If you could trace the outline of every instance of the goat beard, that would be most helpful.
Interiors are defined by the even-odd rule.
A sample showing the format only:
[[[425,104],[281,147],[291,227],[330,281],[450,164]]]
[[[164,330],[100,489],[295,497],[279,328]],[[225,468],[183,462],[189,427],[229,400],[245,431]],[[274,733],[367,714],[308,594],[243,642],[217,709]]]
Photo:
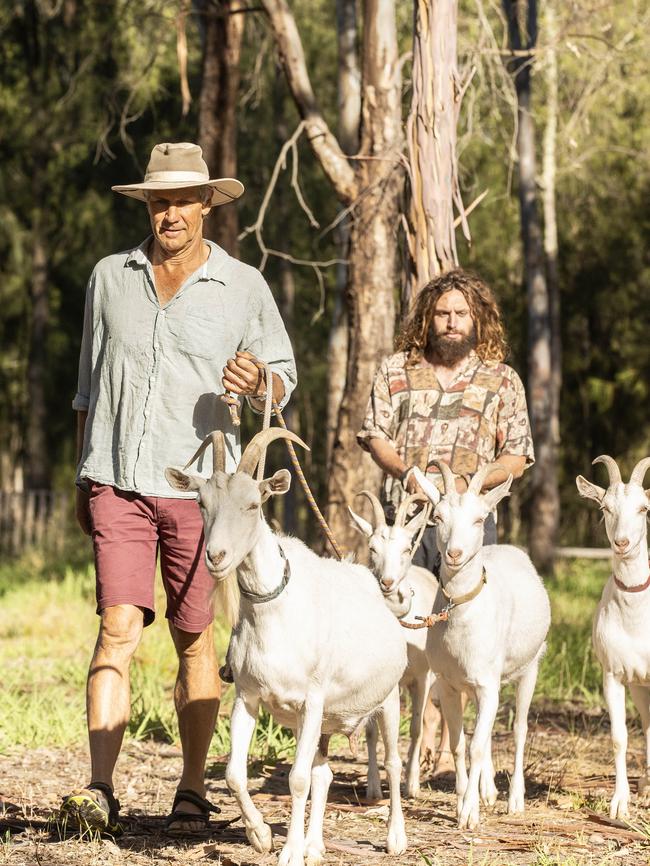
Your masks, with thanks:
[[[446,367],[452,367],[467,356],[472,350],[476,348],[477,342],[476,331],[473,326],[471,332],[467,335],[458,340],[452,340],[445,334],[437,334],[431,329],[427,346],[427,354],[434,362]]]
[[[240,595],[236,571],[233,571],[224,579],[215,582],[211,600],[213,608],[220,612],[230,627],[234,628],[239,621]]]

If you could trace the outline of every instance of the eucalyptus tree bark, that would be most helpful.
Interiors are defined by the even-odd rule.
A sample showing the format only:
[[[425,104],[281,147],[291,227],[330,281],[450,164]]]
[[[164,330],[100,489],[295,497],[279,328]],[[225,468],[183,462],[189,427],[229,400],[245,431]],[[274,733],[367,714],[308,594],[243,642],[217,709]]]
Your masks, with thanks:
[[[30,340],[27,364],[27,400],[25,482],[26,489],[47,489],[50,485],[50,461],[48,453],[46,434],[47,429],[46,380],[48,367],[46,345],[49,319],[48,258],[42,216],[36,209],[32,225],[32,252],[30,290],[31,314]]]
[[[237,177],[237,110],[240,76],[240,62],[245,16],[240,3],[235,0],[219,0],[215,3],[205,0],[199,6],[202,25],[203,46],[202,81],[199,108],[199,142],[212,177]],[[234,203],[213,209],[204,224],[204,235],[215,241],[232,255],[237,256],[239,227],[237,207]]]
[[[412,101],[406,129],[409,162],[410,196],[407,218],[408,271],[404,305],[407,309],[414,301],[420,288],[438,274],[458,265],[454,220],[454,204],[459,214],[465,235],[469,241],[469,231],[459,188],[456,149],[456,131],[461,99],[461,87],[457,64],[457,0],[415,0],[412,77]]]
[[[543,236],[537,201],[535,123],[532,113],[531,84],[531,69],[537,37],[537,15],[536,0],[524,0],[523,5],[515,0],[504,0],[512,56],[508,64],[516,88],[518,125],[517,146],[519,166],[519,195],[524,258],[524,267],[528,306],[528,389],[529,409],[536,454],[536,465],[531,472],[531,513],[529,542],[531,558],[539,568],[548,573],[553,567],[559,517],[559,497],[557,479],[557,457],[554,442],[552,399],[551,324],[549,295],[545,272]]]
[[[543,193],[544,215],[544,243],[551,329],[551,367],[552,375],[551,398],[551,420],[556,461],[558,457],[560,438],[560,398],[562,379],[561,311],[558,272],[558,235],[556,209],[556,164],[558,109],[558,71],[557,52],[558,30],[555,0],[546,0],[544,11],[544,22],[546,34],[545,70],[546,84],[546,121],[543,144]]]
[[[358,63],[357,34],[357,0],[337,0],[336,9],[338,52],[338,136],[343,151],[348,155],[355,154],[358,148],[361,101],[361,75]],[[339,411],[345,386],[348,346],[345,295],[348,277],[347,259],[349,252],[350,228],[349,219],[345,218],[337,228],[338,257],[343,261],[337,267],[334,305],[328,343],[327,439],[326,446],[326,463],[329,465],[337,427]]]
[[[360,427],[376,370],[382,358],[392,350],[395,314],[394,290],[397,283],[397,255],[396,228],[399,218],[399,201],[403,186],[403,172],[400,165],[402,134],[400,105],[401,83],[396,34],[394,0],[364,0],[363,57],[361,84],[362,101],[359,155],[354,161],[349,161],[318,107],[309,78],[298,29],[286,0],[262,0],[269,17],[289,87],[300,114],[305,122],[308,141],[342,205],[353,205],[347,290],[349,347],[346,381],[328,476],[328,517],[335,536],[347,549],[355,549],[358,542],[349,525],[345,507],[361,489],[377,487],[380,471],[356,443],[356,434]]]

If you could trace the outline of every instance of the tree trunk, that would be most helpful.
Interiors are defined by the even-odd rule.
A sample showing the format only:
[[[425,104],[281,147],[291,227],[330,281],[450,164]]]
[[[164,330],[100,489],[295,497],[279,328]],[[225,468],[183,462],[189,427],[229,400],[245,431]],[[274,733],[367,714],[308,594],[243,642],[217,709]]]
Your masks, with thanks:
[[[240,59],[245,17],[236,0],[221,0],[216,4],[207,0],[199,5],[203,23],[203,69],[199,111],[199,142],[212,177],[237,177],[237,119],[236,115],[240,77]],[[216,242],[233,256],[237,256],[239,227],[236,203],[214,207],[204,224],[204,235]]]
[[[531,64],[533,55],[525,56],[519,53],[510,63],[517,95],[518,121],[517,147],[519,163],[519,195],[524,256],[524,268],[528,302],[528,383],[529,409],[536,454],[536,467],[532,470],[531,489],[531,518],[529,540],[531,558],[540,569],[547,573],[552,572],[557,532],[559,506],[556,459],[552,418],[552,380],[550,306],[544,266],[543,234],[537,206],[535,140],[535,127],[531,109]],[[527,0],[525,32],[522,38],[516,0],[504,0],[510,35],[510,46],[513,51],[533,50],[536,44],[537,28],[536,1]]]
[[[28,397],[26,427],[26,452],[25,485],[26,489],[45,489],[50,487],[50,464],[46,440],[47,420],[46,393],[45,381],[47,368],[46,342],[49,317],[48,268],[46,243],[40,214],[35,211],[32,229],[32,270],[30,286],[31,316],[30,343],[27,371]]]
[[[346,506],[362,488],[377,488],[380,472],[369,457],[359,449],[355,438],[365,411],[374,375],[382,358],[392,350],[395,313],[394,291],[397,284],[397,254],[396,229],[399,219],[399,201],[403,186],[403,173],[400,163],[402,141],[401,118],[401,80],[397,48],[394,0],[364,0],[361,136],[359,158],[351,165],[319,110],[308,75],[299,33],[286,0],[262,0],[270,20],[287,80],[298,109],[305,122],[308,141],[342,204],[353,205],[347,294],[349,347],[346,381],[328,479],[328,519],[339,543],[353,551],[360,541],[349,525]]]
[[[360,71],[358,64],[356,0],[337,0],[338,74],[338,135],[342,150],[349,155],[355,154],[359,145],[359,132],[361,101]],[[328,346],[327,432],[326,453],[326,466],[330,463],[333,445],[338,424],[338,415],[344,391],[347,365],[348,341],[345,296],[348,278],[348,264],[341,263],[337,267],[335,297]],[[350,221],[346,217],[340,224],[337,231],[338,257],[342,260],[348,259],[350,240]]]
[[[558,33],[556,9],[553,0],[547,0],[545,7],[545,22],[547,48],[546,59],[547,120],[544,135],[543,189],[544,193],[544,243],[550,316],[552,385],[551,390],[551,421],[555,454],[553,459],[558,460],[560,441],[560,399],[562,380],[562,352],[560,295],[558,275],[558,239],[556,209],[556,154],[558,107],[558,78],[557,47]],[[560,516],[559,511],[557,516],[558,528]]]
[[[407,310],[413,303],[419,290],[435,276],[458,265],[454,220],[454,203],[459,213],[465,235],[469,241],[469,232],[459,189],[456,150],[456,131],[461,99],[461,90],[457,65],[457,0],[416,0],[414,14],[413,60],[412,69],[412,97],[406,132],[409,162],[410,196],[407,219],[408,274],[403,307]]]
[[[368,401],[374,376],[382,359],[392,351],[395,320],[395,288],[398,284],[397,226],[404,176],[399,160],[403,142],[401,116],[401,84],[393,0],[365,0],[364,12],[360,159],[355,170],[358,189],[363,192],[354,209],[351,229],[347,299],[348,305],[348,360],[346,381],[328,479],[328,517],[333,533],[342,545],[351,550],[359,548],[359,537],[350,527],[347,506],[363,488],[377,490],[382,473],[356,442]]]

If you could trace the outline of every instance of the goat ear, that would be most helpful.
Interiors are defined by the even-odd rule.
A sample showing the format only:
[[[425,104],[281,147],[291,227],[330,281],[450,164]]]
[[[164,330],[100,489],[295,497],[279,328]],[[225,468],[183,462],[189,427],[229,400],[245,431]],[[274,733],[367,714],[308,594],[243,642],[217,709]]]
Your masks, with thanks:
[[[179,469],[171,467],[167,467],[164,472],[165,478],[172,488],[183,492],[194,491],[198,491],[203,484],[205,483],[206,479],[199,476],[189,474]]]
[[[511,473],[505,481],[483,494],[482,497],[488,506],[489,510],[493,511],[501,500],[509,495],[511,486],[513,482],[513,476]]]
[[[441,493],[435,484],[428,480],[419,468],[420,467],[414,467],[413,474],[418,484],[429,499],[434,505],[438,504],[442,496]]]
[[[424,521],[429,515],[427,506],[425,506],[405,524],[404,528],[409,534],[414,535],[421,528]]]
[[[354,523],[353,524],[362,534],[368,538],[372,535],[374,531],[372,525],[366,520],[352,511],[352,510],[348,505],[348,511]]]
[[[291,477],[290,472],[286,469],[280,469],[273,474],[270,478],[261,480],[258,484],[262,502],[264,502],[270,497],[274,495],[281,495],[287,493],[290,487],[291,481]]]
[[[599,486],[594,484],[580,475],[576,477],[576,484],[579,494],[582,498],[591,499],[600,504],[606,492],[606,490]]]

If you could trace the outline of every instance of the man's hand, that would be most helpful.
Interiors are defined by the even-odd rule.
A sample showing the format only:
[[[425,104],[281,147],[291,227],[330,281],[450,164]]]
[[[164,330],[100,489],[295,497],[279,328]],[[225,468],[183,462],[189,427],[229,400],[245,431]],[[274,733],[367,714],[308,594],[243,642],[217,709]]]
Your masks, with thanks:
[[[78,523],[82,531],[86,535],[91,536],[92,532],[92,527],[89,506],[89,493],[84,491],[77,487],[76,492],[75,512]]]
[[[262,397],[266,392],[266,385],[263,370],[257,366],[255,357],[251,353],[238,351],[234,358],[229,359],[223,370],[222,384],[225,389],[235,394],[241,395]]]

